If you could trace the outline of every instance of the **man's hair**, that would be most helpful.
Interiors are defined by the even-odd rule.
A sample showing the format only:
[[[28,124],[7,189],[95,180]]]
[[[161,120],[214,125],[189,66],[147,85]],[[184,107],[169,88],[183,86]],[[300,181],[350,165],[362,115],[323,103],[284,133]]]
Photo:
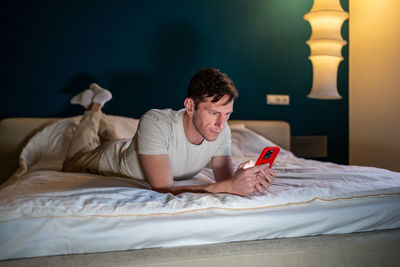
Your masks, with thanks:
[[[195,109],[197,109],[200,102],[205,102],[207,97],[213,97],[212,102],[218,102],[223,96],[228,95],[229,97],[228,101],[224,104],[230,103],[229,102],[238,97],[238,92],[235,86],[229,77],[225,74],[214,68],[202,68],[197,71],[193,76],[190,82],[187,94],[187,97],[193,99],[195,104]]]

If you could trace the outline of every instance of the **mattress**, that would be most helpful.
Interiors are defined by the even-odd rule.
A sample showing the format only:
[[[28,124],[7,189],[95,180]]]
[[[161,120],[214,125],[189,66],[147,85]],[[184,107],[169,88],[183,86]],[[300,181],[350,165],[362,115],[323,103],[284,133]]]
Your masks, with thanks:
[[[32,138],[21,154],[21,169],[0,189],[0,259],[6,259],[67,254],[112,251],[158,247],[170,247],[277,238],[336,234],[400,228],[400,173],[377,168],[340,165],[302,159],[282,148],[274,166],[277,175],[275,181],[265,194],[256,194],[246,197],[227,194],[185,193],[175,196],[152,191],[145,182],[121,177],[107,177],[90,174],[60,172],[60,165],[64,156],[63,152],[77,120],[64,120],[53,124]],[[232,153],[235,166],[246,160],[255,160],[263,147],[276,144],[239,124],[232,127]],[[191,179],[176,182],[177,185],[209,183],[213,181],[212,170],[206,167],[197,175]],[[126,131],[132,135],[132,128]]]

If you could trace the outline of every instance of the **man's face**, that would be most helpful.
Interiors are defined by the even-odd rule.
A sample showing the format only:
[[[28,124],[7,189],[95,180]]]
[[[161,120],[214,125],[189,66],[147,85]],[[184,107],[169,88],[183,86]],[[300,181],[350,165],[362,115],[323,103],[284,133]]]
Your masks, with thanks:
[[[207,101],[199,103],[197,110],[194,110],[192,120],[194,127],[197,131],[204,139],[208,141],[215,141],[222,130],[225,126],[225,124],[233,111],[233,105],[234,101],[232,100],[228,103],[229,96],[225,95],[217,102],[210,102],[214,97],[207,97]]]

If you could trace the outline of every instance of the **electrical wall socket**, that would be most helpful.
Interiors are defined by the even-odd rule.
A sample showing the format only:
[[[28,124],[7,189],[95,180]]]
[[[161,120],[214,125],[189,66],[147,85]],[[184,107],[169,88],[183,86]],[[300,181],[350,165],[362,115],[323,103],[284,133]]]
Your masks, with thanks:
[[[289,95],[275,95],[267,94],[266,98],[268,106],[269,105],[289,105],[290,103]]]

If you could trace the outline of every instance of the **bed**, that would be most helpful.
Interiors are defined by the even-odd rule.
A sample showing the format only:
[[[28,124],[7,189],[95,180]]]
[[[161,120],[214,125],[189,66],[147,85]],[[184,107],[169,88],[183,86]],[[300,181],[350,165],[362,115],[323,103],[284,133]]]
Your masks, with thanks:
[[[67,144],[79,120],[80,116],[69,118],[11,118],[0,121],[1,178],[3,183],[0,190],[0,264],[12,266],[72,266],[90,265],[105,266],[202,266],[206,265],[219,266],[397,266],[400,260],[400,173],[372,167],[348,166],[299,158],[290,153],[290,125],[282,121],[229,121],[232,135],[232,153],[235,166],[246,160],[255,160],[263,147],[269,145],[280,145],[281,151],[274,166],[277,176],[267,193],[243,197],[226,194],[205,194],[185,193],[177,196],[153,192],[145,182],[121,177],[109,177],[80,173],[66,173],[60,171]],[[109,115],[121,138],[132,138],[137,126],[138,119]],[[192,179],[176,182],[180,184],[197,184],[213,182],[212,171],[207,167]]]

